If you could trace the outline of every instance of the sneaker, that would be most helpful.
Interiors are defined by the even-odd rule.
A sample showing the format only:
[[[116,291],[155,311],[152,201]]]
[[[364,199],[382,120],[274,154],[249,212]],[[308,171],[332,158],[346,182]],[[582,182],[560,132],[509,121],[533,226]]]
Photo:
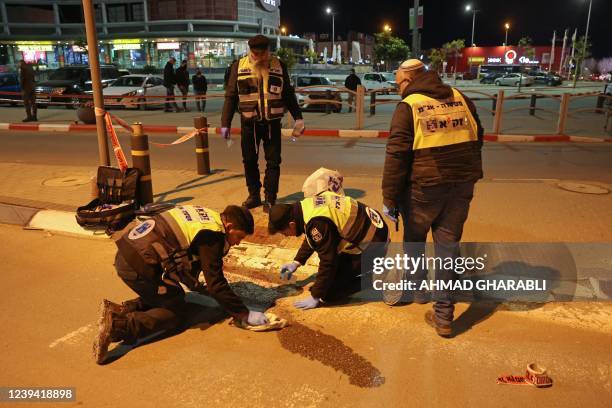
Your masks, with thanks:
[[[431,310],[426,312],[425,317],[425,322],[436,330],[436,333],[440,336],[446,338],[452,338],[452,327],[448,324],[443,324],[438,321],[435,316],[434,312]]]
[[[251,194],[247,198],[242,204],[242,206],[246,207],[248,209],[256,208],[257,207],[261,205],[262,205],[261,199],[259,195],[260,194],[255,195]]]
[[[120,304],[115,303],[106,299],[103,300],[103,307],[109,309],[112,313],[123,316],[128,313],[129,313],[141,310],[143,307],[141,300],[137,298],[132,300],[125,301]]]
[[[33,120],[33,119],[28,117],[28,118],[23,119],[22,122],[32,122]]]
[[[423,290],[419,291],[415,291],[413,295],[413,303],[422,304],[427,304],[431,299],[431,293],[427,291]]]
[[[263,203],[263,210],[265,213],[269,213],[270,210],[273,205],[275,205],[276,201],[276,199],[271,197],[267,197]]]

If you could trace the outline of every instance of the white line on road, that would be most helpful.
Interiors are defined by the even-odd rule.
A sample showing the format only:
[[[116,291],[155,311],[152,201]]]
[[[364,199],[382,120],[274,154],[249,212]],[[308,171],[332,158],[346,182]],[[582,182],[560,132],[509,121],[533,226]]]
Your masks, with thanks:
[[[49,344],[49,348],[53,348],[62,343],[66,343],[75,344],[79,337],[87,333],[93,329],[93,324],[88,324],[77,329],[56,340]]]

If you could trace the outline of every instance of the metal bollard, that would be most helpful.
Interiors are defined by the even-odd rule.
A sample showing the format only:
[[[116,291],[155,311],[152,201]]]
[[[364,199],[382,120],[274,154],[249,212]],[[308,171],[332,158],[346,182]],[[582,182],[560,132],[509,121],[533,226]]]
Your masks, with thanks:
[[[139,200],[142,205],[154,202],[153,201],[153,194],[152,183],[148,137],[147,135],[143,134],[142,124],[139,122],[135,122],[132,126],[131,146],[132,166],[140,171],[139,187]]]
[[[496,100],[495,113],[493,128],[493,134],[499,134],[501,130],[502,118],[503,103],[504,97],[504,90],[499,90]]]
[[[566,120],[568,112],[569,103],[570,97],[570,93],[564,93],[562,96],[559,113],[559,118],[557,128],[557,134],[562,136],[565,132],[566,124]]]
[[[358,85],[357,88],[356,98],[355,102],[356,124],[355,128],[358,130],[363,128],[364,124],[364,111],[365,89],[362,85]]]
[[[497,101],[497,95],[493,95],[492,100],[492,106],[491,110],[492,112],[492,116],[495,116],[495,113]]]
[[[601,94],[597,96],[596,109],[596,113],[603,114],[603,109],[605,98],[605,94]]]
[[[210,174],[209,144],[208,135],[208,125],[206,117],[194,117],[194,127],[199,130],[195,137],[195,141],[196,147],[195,147],[197,167],[197,175],[203,175]]]
[[[536,95],[532,95],[531,94],[529,115],[533,116],[535,114],[537,97]]]
[[[376,92],[377,91],[373,90],[370,95],[370,115],[373,116],[376,114],[376,104],[375,106],[376,100]]]

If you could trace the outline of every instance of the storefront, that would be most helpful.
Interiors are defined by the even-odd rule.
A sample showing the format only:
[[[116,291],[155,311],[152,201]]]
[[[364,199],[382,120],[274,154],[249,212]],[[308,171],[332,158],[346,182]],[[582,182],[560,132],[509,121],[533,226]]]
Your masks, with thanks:
[[[530,49],[524,49],[519,47],[509,46],[498,46],[496,47],[469,47],[463,49],[457,63],[457,72],[467,72],[478,73],[482,67],[499,66],[518,66],[527,68],[548,69],[550,64],[553,71],[558,71],[561,60],[562,47],[556,47],[552,54],[550,46],[535,46]],[[451,59],[448,64],[450,66],[454,65],[454,61]],[[553,60],[551,64],[551,57]]]

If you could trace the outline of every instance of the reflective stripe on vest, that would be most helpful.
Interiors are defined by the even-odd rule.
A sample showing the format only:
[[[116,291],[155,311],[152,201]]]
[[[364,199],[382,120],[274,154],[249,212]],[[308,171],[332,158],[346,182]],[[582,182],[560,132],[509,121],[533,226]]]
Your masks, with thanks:
[[[225,233],[225,229],[221,219],[220,214],[212,210],[199,206],[186,205],[184,206],[178,206],[168,211],[163,212],[161,215],[173,231],[180,243],[182,249],[187,249],[191,244],[199,232],[203,230],[207,230]]]
[[[345,250],[347,246],[351,244],[351,237],[348,236],[356,221],[358,210],[358,203],[350,197],[336,194],[332,192],[325,192],[319,195],[307,198],[301,201],[301,205],[305,226],[315,217],[324,217],[329,219],[335,224],[342,239],[338,252],[350,252]]]
[[[268,70],[264,70],[262,73],[261,83],[254,65],[248,55],[240,59],[238,66],[238,70],[237,85],[239,97],[239,109],[243,117],[247,119],[268,120],[279,119],[283,117],[285,110],[285,106],[282,99],[283,79],[283,70],[279,60],[275,57],[270,58]]]
[[[460,92],[453,88],[453,97],[440,100],[434,99],[421,94],[411,94],[402,101],[411,106],[414,126],[414,135],[413,150],[445,146],[478,140],[476,122]]]

